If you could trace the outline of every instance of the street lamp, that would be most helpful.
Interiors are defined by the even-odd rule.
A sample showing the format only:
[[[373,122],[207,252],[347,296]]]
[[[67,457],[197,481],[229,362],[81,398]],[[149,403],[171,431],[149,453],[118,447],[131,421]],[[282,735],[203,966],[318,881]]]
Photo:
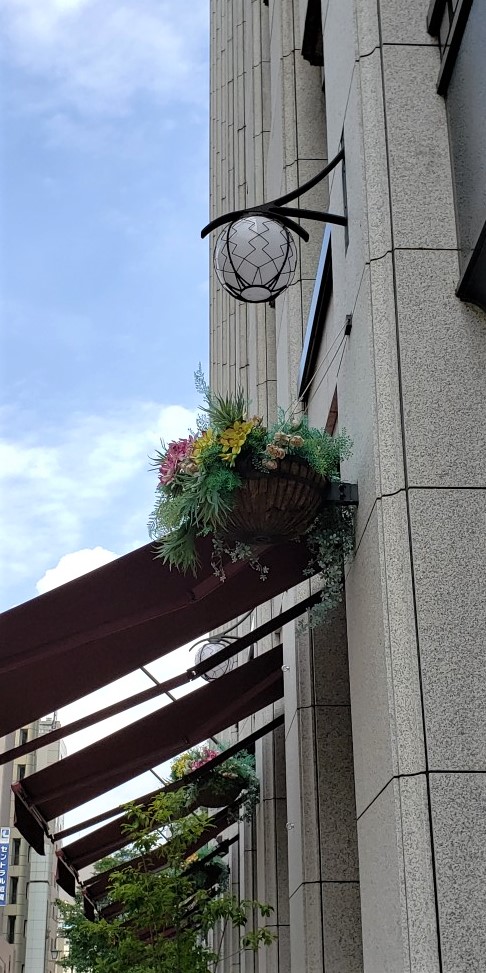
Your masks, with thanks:
[[[222,639],[218,637],[217,640],[210,638],[199,645],[196,651],[195,660],[195,666],[199,665],[220,652],[230,644],[230,639]],[[202,676],[203,679],[210,682],[231,671],[235,664],[235,659],[230,657],[206,672]]]
[[[202,239],[218,227],[226,225],[216,242],[213,257],[216,275],[222,286],[234,297],[245,302],[254,303],[271,302],[288,287],[294,276],[297,260],[297,251],[290,229],[307,242],[310,234],[293,218],[297,217],[347,226],[347,216],[286,205],[311,189],[327,176],[339,163],[343,161],[343,177],[344,199],[346,199],[344,183],[344,150],[343,146],[332,161],[314,177],[295,190],[267,203],[229,213],[212,220],[201,232]]]

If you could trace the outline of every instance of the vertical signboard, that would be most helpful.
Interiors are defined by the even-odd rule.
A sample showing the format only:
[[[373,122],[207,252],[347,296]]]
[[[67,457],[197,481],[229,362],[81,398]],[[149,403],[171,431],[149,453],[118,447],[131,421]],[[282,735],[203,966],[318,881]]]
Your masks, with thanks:
[[[0,827],[0,907],[6,905],[7,901],[7,891],[9,856],[10,827]]]

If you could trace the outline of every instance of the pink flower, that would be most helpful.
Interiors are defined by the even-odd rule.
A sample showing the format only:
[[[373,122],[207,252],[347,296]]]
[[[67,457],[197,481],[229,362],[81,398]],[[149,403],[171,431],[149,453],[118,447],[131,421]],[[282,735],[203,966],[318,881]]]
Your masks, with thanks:
[[[195,761],[191,765],[191,771],[198,769],[203,766],[209,761],[213,759],[218,756],[218,752],[209,748],[204,751],[200,759]]]
[[[159,483],[166,485],[174,479],[182,464],[191,454],[195,436],[189,438],[171,442],[167,448],[164,459],[159,468]]]

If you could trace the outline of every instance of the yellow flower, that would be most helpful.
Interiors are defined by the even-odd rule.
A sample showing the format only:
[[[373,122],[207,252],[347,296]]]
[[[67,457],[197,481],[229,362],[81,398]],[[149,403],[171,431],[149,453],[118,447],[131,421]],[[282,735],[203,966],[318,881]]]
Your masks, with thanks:
[[[210,427],[199,436],[198,436],[194,442],[191,455],[192,460],[199,465],[203,457],[204,452],[215,442],[214,434],[212,429]]]
[[[222,447],[221,457],[225,461],[232,465],[240,452],[248,436],[255,424],[253,420],[247,421],[236,420],[233,424],[221,433],[220,440]]]
[[[183,753],[175,760],[173,762],[171,766],[171,775],[172,779],[179,779],[189,772],[191,768],[192,759],[190,753]]]

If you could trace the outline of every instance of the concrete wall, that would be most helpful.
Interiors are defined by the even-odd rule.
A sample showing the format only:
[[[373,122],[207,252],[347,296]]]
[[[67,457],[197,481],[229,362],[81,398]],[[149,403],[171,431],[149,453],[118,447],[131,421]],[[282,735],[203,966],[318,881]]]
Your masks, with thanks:
[[[486,877],[484,860],[486,777],[486,678],[484,645],[485,491],[484,468],[486,315],[455,298],[459,266],[446,111],[436,89],[440,52],[426,30],[427,0],[322,0],[325,100],[322,90],[322,70],[305,62],[300,53],[307,3],[303,0],[212,1],[212,216],[244,203],[267,199],[302,183],[337,153],[344,133],[349,244],[341,227],[332,232],[333,288],[308,405],[311,422],[324,427],[337,388],[340,428],[345,427],[356,445],[342,477],[359,484],[356,557],[346,572],[346,608],[312,637],[285,630],[285,738],[259,752],[264,800],[252,839],[261,891],[275,897],[281,946],[257,960],[264,970],[340,973],[466,973],[483,970],[486,951]],[[262,416],[273,416],[276,403],[286,406],[296,399],[298,369],[322,237],[322,225],[310,223],[311,241],[300,246],[297,279],[272,309],[241,306],[212,282],[212,382],[223,390],[242,382]],[[304,199],[307,205],[342,213],[343,193],[340,169]],[[352,314],[352,329],[335,364],[328,370],[330,349]],[[279,611],[281,599],[263,610]]]
[[[12,973],[13,969],[13,947],[2,937],[0,937],[0,973]]]

